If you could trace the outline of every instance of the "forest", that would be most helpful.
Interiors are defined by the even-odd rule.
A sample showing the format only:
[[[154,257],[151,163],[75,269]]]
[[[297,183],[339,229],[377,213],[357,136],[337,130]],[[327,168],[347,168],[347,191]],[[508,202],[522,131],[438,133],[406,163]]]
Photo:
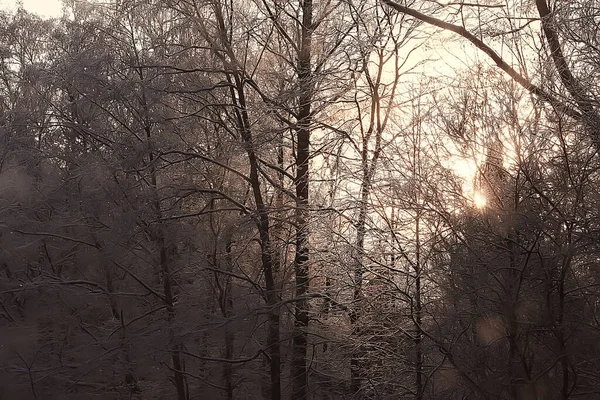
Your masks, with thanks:
[[[43,18],[22,8],[0,12],[0,399],[351,400],[369,399],[600,400],[600,2],[590,0],[64,0],[61,18]]]

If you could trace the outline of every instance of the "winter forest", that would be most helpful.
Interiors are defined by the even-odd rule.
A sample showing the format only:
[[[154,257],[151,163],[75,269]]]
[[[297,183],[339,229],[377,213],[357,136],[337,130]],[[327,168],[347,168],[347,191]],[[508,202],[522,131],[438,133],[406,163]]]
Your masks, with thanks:
[[[292,400],[427,399],[600,399],[600,3],[593,0],[65,0],[61,18],[43,18],[22,9],[2,12],[0,22],[0,399]]]

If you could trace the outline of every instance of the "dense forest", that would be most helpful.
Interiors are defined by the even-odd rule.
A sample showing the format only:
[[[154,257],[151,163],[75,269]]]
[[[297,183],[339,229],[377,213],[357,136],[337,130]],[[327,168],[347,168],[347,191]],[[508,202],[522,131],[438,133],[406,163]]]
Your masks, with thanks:
[[[479,0],[467,1],[403,0],[64,0],[63,17],[45,19],[21,9],[0,16],[0,399],[268,399],[272,400],[411,399],[600,399],[600,4],[593,0]]]

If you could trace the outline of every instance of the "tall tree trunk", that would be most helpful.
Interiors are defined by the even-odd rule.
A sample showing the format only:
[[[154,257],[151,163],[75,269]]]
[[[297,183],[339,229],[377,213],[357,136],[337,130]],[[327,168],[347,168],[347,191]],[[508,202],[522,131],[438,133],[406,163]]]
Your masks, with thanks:
[[[310,136],[312,117],[311,109],[313,86],[313,80],[311,61],[312,33],[313,29],[312,22],[313,5],[312,0],[302,0],[302,14],[301,41],[299,49],[297,69],[298,75],[299,103],[297,138],[296,178],[295,182],[296,190],[296,249],[294,265],[296,284],[295,318],[293,344],[292,369],[292,387],[294,400],[306,400],[308,393],[307,346],[307,330],[309,322],[307,300],[303,298],[309,290],[309,252],[308,243],[309,239],[308,218]]]
[[[171,357],[174,376],[174,381],[176,388],[178,400],[187,400],[185,377],[180,353],[181,349],[181,345],[178,340],[173,325],[175,315],[172,274],[170,264],[170,260],[173,247],[166,242],[164,228],[162,221],[162,212],[157,190],[157,172],[154,163],[154,157],[151,152],[150,157],[151,184],[152,186],[153,206],[157,222],[157,230],[155,239],[159,252],[159,267],[160,277],[162,281],[164,298],[163,298],[167,313],[168,346],[171,353]],[[150,130],[149,125],[145,128],[149,140],[150,137]]]
[[[366,225],[367,207],[370,191],[370,182],[368,170],[368,164],[366,143],[363,143],[363,176],[361,186],[361,190],[358,220],[356,224],[357,231],[356,248],[356,257],[354,269],[353,306],[350,315],[350,322],[353,329],[353,333],[355,337],[360,337],[360,329],[358,325],[358,321],[361,313],[362,286],[364,271],[363,263],[364,259],[364,242],[366,234]],[[362,355],[361,345],[359,340],[358,348],[354,349],[350,360],[351,386],[351,393],[356,394],[361,390],[361,376],[362,368],[361,363]]]
[[[143,117],[144,130],[148,141],[149,149],[149,158],[152,204],[156,218],[157,230],[154,239],[157,245],[159,253],[159,259],[158,268],[162,282],[164,298],[163,298],[167,313],[168,346],[171,353],[172,366],[174,374],[174,381],[177,393],[177,400],[187,400],[186,383],[181,355],[182,346],[177,337],[173,324],[175,316],[174,298],[173,291],[173,281],[171,269],[171,257],[173,250],[173,246],[166,241],[163,221],[163,214],[158,189],[158,172],[156,166],[156,160],[152,143],[152,134],[150,116],[150,112],[147,101],[145,90],[142,88],[141,98],[142,108],[144,112]],[[141,82],[145,81],[143,71],[140,67],[137,71]]]
[[[222,314],[226,319],[231,318],[233,311],[233,300],[231,290],[231,277],[227,276],[223,285],[220,295],[220,302]],[[224,367],[223,377],[224,377],[227,399],[229,400],[233,400],[233,365],[227,362]],[[225,343],[225,358],[229,360],[233,358],[234,332],[230,326],[226,323],[225,328],[225,335],[224,339]],[[233,268],[233,261],[231,252],[232,246],[232,240],[229,236],[226,246],[226,262],[228,272],[231,272]]]
[[[180,354],[181,349],[181,345],[177,339],[173,323],[175,316],[172,275],[170,265],[172,246],[166,242],[164,228],[162,224],[162,212],[157,190],[157,172],[154,163],[154,156],[150,152],[151,176],[151,180],[153,195],[153,205],[156,216],[158,228],[155,239],[159,250],[159,270],[163,285],[164,303],[166,307],[167,315],[169,350],[171,354],[172,365],[174,374],[174,381],[177,393],[177,400],[187,400],[185,378],[183,370],[183,365]],[[150,128],[147,124],[146,131],[149,140],[150,138]]]
[[[353,304],[349,317],[354,337],[360,337],[360,328],[358,324],[361,312],[362,287],[364,271],[363,265],[365,252],[366,224],[373,178],[376,172],[378,160],[381,154],[382,133],[385,128],[388,112],[381,109],[380,86],[384,68],[384,52],[380,49],[378,53],[378,66],[374,80],[368,73],[365,75],[369,86],[370,94],[370,106],[369,125],[366,130],[361,126],[362,139],[361,144],[361,182],[359,204],[359,212],[356,229],[357,234],[355,248],[356,255],[354,261]],[[364,367],[360,364],[363,354],[360,344],[351,356],[350,366],[351,380],[350,386],[352,394],[357,394],[361,388],[361,375]],[[391,92],[391,98],[393,98],[399,75],[396,73]],[[370,143],[374,139],[374,147],[370,156]]]
[[[172,275],[170,267],[170,250],[167,246],[162,228],[159,235],[158,243],[160,250],[160,261],[163,283],[164,301],[166,306],[168,327],[168,339],[171,346],[171,355],[174,373],[174,380],[177,392],[177,400],[185,400],[188,398],[186,392],[186,385],[183,364],[180,353],[182,346],[176,335],[173,323],[175,316]]]
[[[269,210],[261,192],[258,159],[256,154],[249,116],[247,110],[244,86],[244,77],[237,74],[231,74],[229,78],[233,78],[235,88],[231,88],[231,95],[233,103],[237,105],[235,111],[250,166],[250,175],[249,180],[258,214],[257,225],[260,240],[262,269],[265,279],[265,300],[269,307],[268,322],[267,345],[269,357],[271,389],[271,400],[281,400],[281,365],[280,332],[279,300],[275,280],[275,267],[270,233]]]
[[[570,365],[566,343],[568,335],[565,328],[565,304],[567,300],[567,295],[565,287],[566,276],[570,268],[573,255],[573,245],[572,240],[571,227],[567,227],[567,251],[564,256],[560,271],[560,278],[558,284],[558,312],[556,336],[558,347],[558,352],[560,359],[561,372],[562,378],[560,399],[565,400],[570,397],[571,389]]]
[[[413,315],[415,322],[415,357],[416,361],[415,368],[415,384],[416,388],[415,393],[415,400],[423,400],[424,385],[423,382],[423,356],[422,343],[423,335],[421,321],[422,323],[422,300],[421,277],[422,270],[421,259],[420,227],[421,219],[420,210],[418,210],[415,225],[415,242],[416,246],[415,265],[415,292],[414,297],[415,307],[413,311]]]
[[[221,3],[216,1],[213,6],[218,29],[218,38],[212,37],[202,23],[203,15],[198,15],[201,28],[206,40],[214,46],[214,56],[221,60],[227,72],[225,73],[229,86],[231,102],[234,106],[235,119],[245,148],[250,170],[248,182],[251,188],[257,212],[256,221],[260,242],[262,271],[265,281],[264,299],[268,306],[268,329],[266,343],[270,373],[270,392],[271,400],[281,400],[281,356],[280,333],[279,296],[276,284],[276,267],[273,255],[273,249],[270,231],[270,211],[261,191],[260,170],[246,99],[245,86],[247,81],[243,65],[238,63],[230,41],[231,37],[226,26]]]

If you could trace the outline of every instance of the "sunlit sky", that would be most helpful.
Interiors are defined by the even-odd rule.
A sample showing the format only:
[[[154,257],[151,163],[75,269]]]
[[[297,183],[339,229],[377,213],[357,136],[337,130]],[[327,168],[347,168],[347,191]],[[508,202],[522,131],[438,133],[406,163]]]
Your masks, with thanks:
[[[22,0],[23,6],[27,11],[33,12],[40,15],[44,17],[59,17],[62,12],[62,4],[60,0]],[[15,9],[17,0],[0,0],[0,9]]]
[[[60,17],[62,14],[62,0],[0,0],[0,10],[16,10],[17,4],[21,3],[26,10],[37,14],[44,18]],[[423,58],[427,58],[432,57],[435,61],[427,63],[422,72],[426,74],[440,74],[440,71],[453,71],[463,66],[458,64],[465,64],[465,59],[458,56],[447,51],[443,51],[439,54],[427,54],[423,53]],[[453,157],[449,161],[450,166],[467,182],[472,182],[476,172],[477,164],[474,160],[462,159],[459,157]],[[475,188],[471,188],[466,191],[473,191],[473,201],[477,207],[485,207],[486,200],[482,195],[475,192]],[[473,50],[468,48],[469,52],[464,49],[460,49],[460,45],[456,45],[458,52],[463,56],[468,55],[477,59],[477,54]]]

